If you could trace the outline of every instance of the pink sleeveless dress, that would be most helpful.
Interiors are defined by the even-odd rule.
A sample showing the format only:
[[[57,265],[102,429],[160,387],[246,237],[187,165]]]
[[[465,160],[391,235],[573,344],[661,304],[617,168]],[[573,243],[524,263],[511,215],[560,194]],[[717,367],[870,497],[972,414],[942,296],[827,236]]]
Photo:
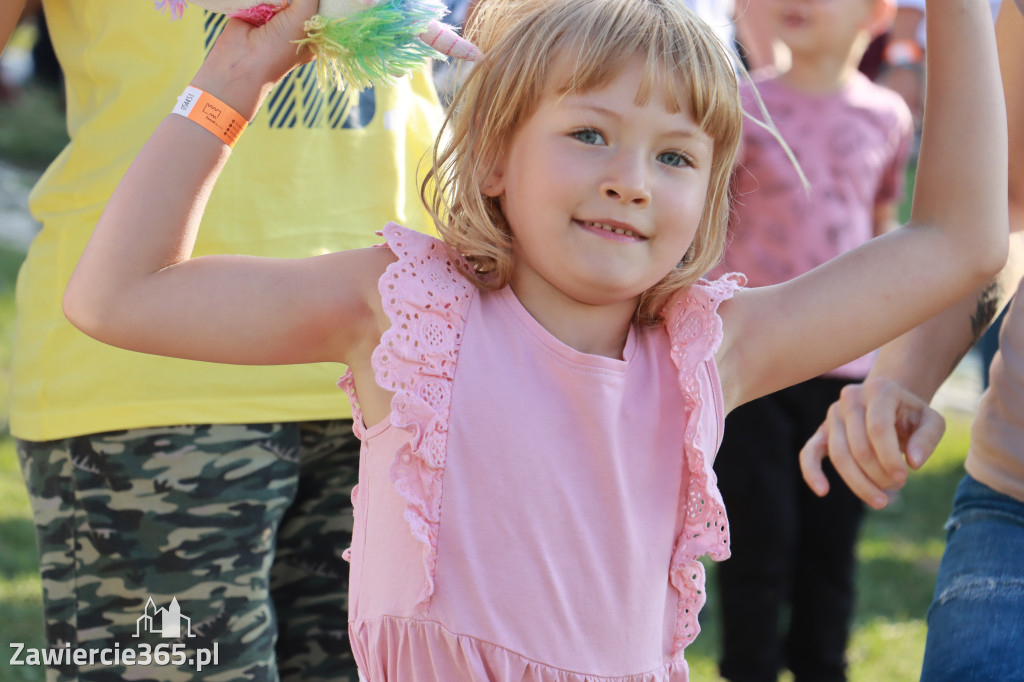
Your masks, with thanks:
[[[479,290],[461,274],[442,242],[390,223],[382,234],[398,258],[380,279],[381,300],[393,324],[372,356],[377,382],[395,395],[388,419],[364,428],[350,374],[340,384],[349,392],[362,445],[350,563],[350,638],[363,679],[369,682],[682,682],[689,677],[682,650],[699,633],[697,614],[705,600],[701,554],[720,560],[729,556],[727,522],[712,467],[723,425],[722,391],[712,356],[722,338],[717,306],[741,285],[733,277],[693,286],[671,302],[665,327],[631,331],[621,360],[584,354],[562,344],[531,317],[508,288],[495,292]]]

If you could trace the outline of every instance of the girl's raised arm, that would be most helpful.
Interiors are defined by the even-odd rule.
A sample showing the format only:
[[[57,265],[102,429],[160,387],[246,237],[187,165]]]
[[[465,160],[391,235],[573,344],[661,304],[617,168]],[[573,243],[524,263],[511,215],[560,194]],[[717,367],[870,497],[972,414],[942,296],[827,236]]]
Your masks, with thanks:
[[[893,339],[974,290],[997,273],[1006,259],[1008,232],[1006,119],[991,13],[987,0],[933,0],[928,9],[928,83],[923,134],[911,219],[907,226],[875,239],[798,278],[776,286],[743,291],[720,308],[726,333],[718,357],[728,408],[823,373]]]
[[[907,478],[907,467],[919,468],[933,452],[944,430],[943,417],[927,406],[937,389],[1019,287],[1024,270],[1024,83],[1019,66],[1024,62],[1024,0],[1003,2],[995,25],[1006,97],[1009,137],[1009,163],[1010,255],[1006,266],[993,282],[883,348],[865,383],[845,389],[843,399],[833,405],[826,420],[800,453],[805,479],[819,496],[828,492],[828,482],[821,469],[822,459],[827,456],[853,492],[877,509],[889,501],[884,491],[902,487]]]
[[[385,249],[371,249],[305,259],[283,260],[236,256],[210,256],[190,260],[200,220],[214,183],[229,156],[229,147],[208,131],[182,116],[169,114],[140,152],[110,199],[67,288],[64,299],[65,316],[79,329],[105,343],[142,352],[209,361],[248,364],[292,363],[329,360],[351,362],[347,356],[369,344],[374,330],[376,281],[392,255]],[[231,19],[191,84],[216,96],[248,120],[254,116],[271,87],[293,68],[310,57],[291,42],[304,36],[303,23],[317,9],[317,0],[298,0],[259,29]]]

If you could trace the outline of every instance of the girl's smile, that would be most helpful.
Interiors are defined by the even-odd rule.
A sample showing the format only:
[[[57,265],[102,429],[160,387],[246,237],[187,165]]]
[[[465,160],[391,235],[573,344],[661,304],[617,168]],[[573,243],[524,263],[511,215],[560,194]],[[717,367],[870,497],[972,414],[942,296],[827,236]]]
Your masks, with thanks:
[[[628,242],[643,240],[647,238],[630,225],[616,221],[576,221],[583,229],[590,230],[600,236],[618,241]]]

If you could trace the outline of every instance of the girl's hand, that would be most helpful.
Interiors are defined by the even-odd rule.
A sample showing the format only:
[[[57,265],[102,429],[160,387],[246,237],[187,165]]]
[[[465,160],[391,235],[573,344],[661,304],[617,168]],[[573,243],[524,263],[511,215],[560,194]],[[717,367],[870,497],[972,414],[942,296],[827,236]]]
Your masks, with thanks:
[[[888,503],[886,491],[901,488],[907,480],[907,464],[914,469],[920,468],[937,446],[945,430],[945,419],[921,399],[889,379],[874,378],[844,388],[838,401],[830,407],[825,421],[800,452],[800,464],[806,484],[819,496],[827,494],[829,486],[821,467],[824,457],[830,458],[837,472],[856,495],[873,508],[880,509]]]
[[[239,19],[228,19],[224,29],[192,82],[194,86],[209,92],[231,106],[248,119],[252,119],[269,90],[295,67],[313,60],[313,54],[296,43],[306,37],[304,23],[317,12],[318,0],[294,0],[264,25],[257,27]]]

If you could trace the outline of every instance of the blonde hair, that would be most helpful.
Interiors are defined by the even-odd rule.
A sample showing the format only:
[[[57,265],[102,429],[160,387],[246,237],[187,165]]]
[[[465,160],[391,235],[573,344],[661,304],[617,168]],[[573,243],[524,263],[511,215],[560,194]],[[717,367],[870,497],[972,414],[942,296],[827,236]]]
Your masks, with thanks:
[[[683,0],[480,0],[464,32],[483,52],[452,102],[434,152],[434,164],[423,183],[422,192],[444,242],[465,258],[472,271],[464,273],[482,287],[494,290],[508,285],[512,271],[512,235],[497,199],[483,195],[482,186],[493,173],[519,126],[531,116],[543,95],[550,90],[564,95],[599,88],[611,81],[628,61],[638,56],[646,60],[645,77],[638,85],[638,103],[664,92],[680,111],[687,111],[714,142],[710,180],[702,216],[691,247],[677,267],[642,295],[634,321],[644,325],[659,322],[661,308],[675,292],[692,284],[718,262],[724,249],[729,213],[730,176],[740,138],[743,115],[733,61],[711,29],[685,6]],[[569,72],[566,82],[549,83],[552,74]]]

